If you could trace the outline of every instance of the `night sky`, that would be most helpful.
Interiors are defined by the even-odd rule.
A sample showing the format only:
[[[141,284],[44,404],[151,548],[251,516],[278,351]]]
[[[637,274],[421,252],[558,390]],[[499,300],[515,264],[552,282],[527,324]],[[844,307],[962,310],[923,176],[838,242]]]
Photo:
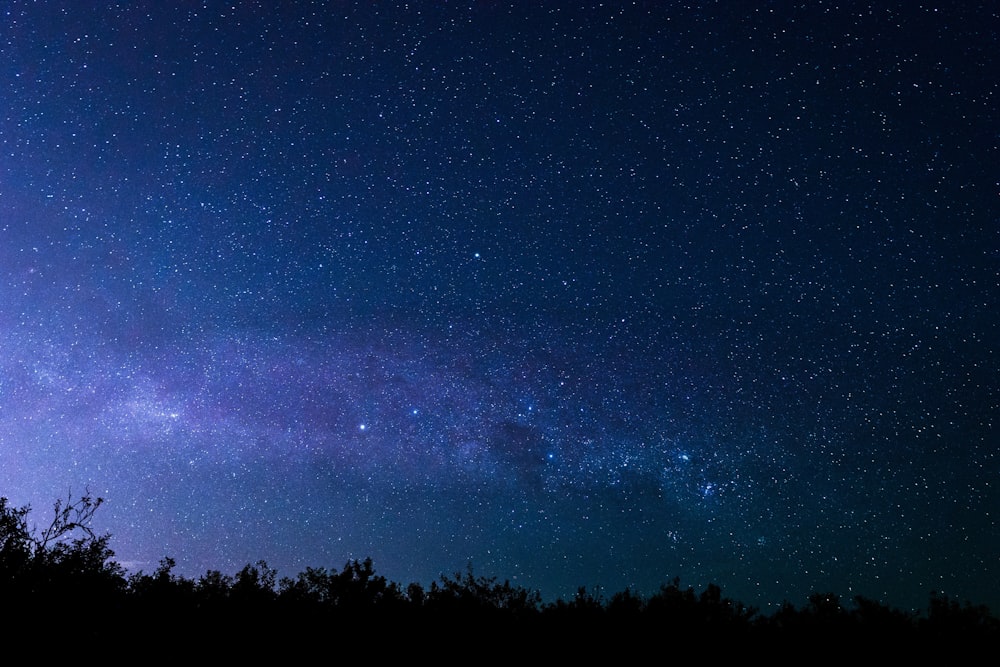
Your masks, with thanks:
[[[932,590],[1000,610],[1000,317],[1000,10],[990,2],[354,2],[65,2],[0,3],[0,493],[43,524],[57,498],[86,491],[106,499],[95,520],[123,566],[151,573],[168,556],[184,577],[263,561],[283,576],[371,557],[377,573],[403,585],[467,571],[541,592],[545,601],[573,598],[578,588],[649,595],[676,578],[699,591],[712,582],[728,597],[771,612],[783,601],[803,606],[811,592],[862,595],[902,609],[925,609]]]

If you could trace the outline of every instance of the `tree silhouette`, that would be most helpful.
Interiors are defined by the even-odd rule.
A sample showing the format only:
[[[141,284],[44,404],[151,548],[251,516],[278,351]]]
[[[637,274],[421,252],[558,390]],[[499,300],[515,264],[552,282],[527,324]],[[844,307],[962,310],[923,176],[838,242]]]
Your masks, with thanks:
[[[985,605],[974,605],[969,602],[962,603],[944,594],[933,592],[930,597],[928,616],[920,623],[921,627],[935,636],[951,636],[957,634],[969,637],[1000,637],[1000,620],[992,616]]]
[[[96,510],[104,501],[86,493],[74,501],[71,492],[67,499],[55,502],[52,520],[42,530],[28,525],[29,506],[12,507],[6,497],[0,499],[0,595],[5,603],[16,615],[8,618],[7,628],[25,633],[55,613],[61,614],[61,631],[72,634],[75,640],[82,641],[101,631],[101,626],[94,619],[116,612],[122,603],[126,585],[123,568],[113,561],[114,554],[109,547],[110,535],[96,535],[90,525]]]
[[[31,535],[26,518],[30,510],[26,507],[17,508],[9,506],[7,497],[2,497],[0,501],[0,586],[4,586],[5,598],[9,593],[9,588],[14,585],[18,577],[23,575],[27,564],[31,561],[33,552]]]
[[[33,641],[77,643],[132,637],[143,646],[161,646],[181,638],[206,642],[227,655],[242,646],[249,657],[261,658],[260,649],[300,650],[306,659],[311,644],[323,638],[364,646],[383,655],[390,646],[381,638],[393,636],[396,646],[412,651],[437,639],[452,650],[489,648],[492,658],[524,659],[526,646],[553,648],[552,658],[566,659],[568,649],[581,658],[595,659],[599,653],[620,660],[630,651],[661,646],[665,637],[699,643],[716,656],[721,647],[780,646],[791,640],[810,639],[842,647],[879,645],[898,654],[902,647],[967,646],[1000,640],[1000,622],[986,607],[932,593],[926,614],[904,612],[860,596],[849,607],[833,592],[813,593],[801,609],[787,602],[768,617],[725,596],[717,585],[710,584],[699,594],[676,578],[647,599],[627,588],[606,598],[581,586],[573,598],[543,604],[539,593],[492,577],[476,576],[470,563],[465,572],[442,576],[427,588],[415,582],[403,587],[378,574],[371,559],[348,561],[341,570],[309,567],[294,577],[282,577],[263,560],[245,566],[232,575],[210,569],[195,580],[175,575],[176,560],[164,557],[154,572],[127,574],[113,559],[108,535],[97,535],[90,525],[103,500],[86,494],[56,501],[52,519],[41,528],[29,525],[29,507],[16,507],[0,497],[0,598],[15,615],[6,622],[7,633]],[[498,641],[499,637],[516,637],[519,641]]]
[[[74,502],[71,491],[66,500],[59,499],[55,502],[52,521],[42,530],[28,528],[27,517],[31,510],[30,506],[12,507],[6,497],[0,498],[0,560],[0,564],[11,567],[46,557],[74,533],[83,534],[74,541],[80,544],[89,544],[103,539],[94,534],[90,524],[96,511],[105,501],[101,498],[94,498],[87,492]]]
[[[424,599],[423,608],[435,614],[451,615],[460,618],[478,617],[494,619],[499,618],[514,620],[534,618],[538,614],[541,604],[540,593],[512,585],[508,580],[501,583],[494,577],[476,577],[470,562],[464,575],[459,572],[452,576],[442,575],[439,582],[433,582]]]

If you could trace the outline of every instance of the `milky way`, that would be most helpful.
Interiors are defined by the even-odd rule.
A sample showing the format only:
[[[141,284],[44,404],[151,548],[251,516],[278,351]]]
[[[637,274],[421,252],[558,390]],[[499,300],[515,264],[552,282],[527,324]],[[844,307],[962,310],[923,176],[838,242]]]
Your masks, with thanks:
[[[579,587],[650,594],[675,578],[698,589],[715,582],[729,597],[767,609],[821,590],[922,609],[933,590],[998,607],[997,301],[1000,260],[996,58],[999,17],[987,3],[935,8],[909,3],[618,3],[591,5],[512,3],[184,3],[173,5],[11,2],[0,28],[0,279],[0,493],[41,520],[57,498],[87,490],[106,499],[97,519],[122,565],[149,572],[168,556],[187,577],[264,560],[282,576],[371,556],[377,571],[402,585],[466,569],[541,591],[545,599],[570,598]]]

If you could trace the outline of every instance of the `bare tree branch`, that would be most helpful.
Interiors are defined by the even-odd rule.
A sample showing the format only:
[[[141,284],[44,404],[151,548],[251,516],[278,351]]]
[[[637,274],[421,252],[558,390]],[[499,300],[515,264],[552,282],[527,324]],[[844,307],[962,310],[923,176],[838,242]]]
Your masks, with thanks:
[[[74,501],[70,490],[65,501],[60,499],[55,502],[53,519],[49,526],[32,538],[36,554],[44,552],[49,545],[56,543],[75,531],[81,531],[91,538],[96,537],[90,525],[91,520],[104,499],[99,497],[95,498],[91,495],[88,489],[80,498]]]

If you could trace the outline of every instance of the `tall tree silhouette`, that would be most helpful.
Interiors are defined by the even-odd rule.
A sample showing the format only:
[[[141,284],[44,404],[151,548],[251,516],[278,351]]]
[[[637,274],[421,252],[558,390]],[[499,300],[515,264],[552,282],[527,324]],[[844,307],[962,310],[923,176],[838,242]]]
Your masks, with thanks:
[[[92,518],[104,500],[86,493],[75,500],[70,492],[67,499],[56,501],[51,521],[40,529],[27,524],[31,506],[13,507],[6,498],[0,498],[0,597],[16,615],[8,621],[8,627],[27,631],[59,614],[62,632],[72,632],[78,639],[95,635],[102,629],[95,619],[117,611],[122,604],[126,586],[123,568],[113,560],[114,553],[109,547],[110,535],[98,535],[91,528]]]

